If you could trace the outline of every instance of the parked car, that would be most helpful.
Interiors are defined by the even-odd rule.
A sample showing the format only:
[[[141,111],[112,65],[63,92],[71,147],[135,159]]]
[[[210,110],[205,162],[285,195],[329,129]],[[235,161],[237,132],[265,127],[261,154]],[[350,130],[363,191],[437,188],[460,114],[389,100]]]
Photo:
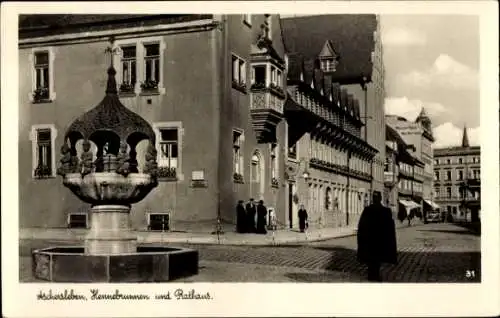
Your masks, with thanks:
[[[442,220],[441,216],[439,212],[431,212],[427,214],[427,222],[431,223],[432,222],[441,222]]]

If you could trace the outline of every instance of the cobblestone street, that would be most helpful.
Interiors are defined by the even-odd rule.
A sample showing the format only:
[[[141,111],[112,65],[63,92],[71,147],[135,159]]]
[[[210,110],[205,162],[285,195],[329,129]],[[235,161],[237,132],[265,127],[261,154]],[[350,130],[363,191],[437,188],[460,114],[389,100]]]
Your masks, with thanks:
[[[365,280],[365,268],[356,261],[356,236],[346,237],[298,245],[264,246],[188,245],[198,249],[200,254],[200,268],[199,275],[181,280],[187,282],[338,282],[360,282]],[[384,266],[381,271],[385,282],[480,282],[480,236],[475,234],[464,228],[449,224],[428,224],[399,229],[397,234],[398,238],[399,261],[396,266]],[[28,245],[21,249],[21,281],[31,280]],[[37,246],[42,242],[38,241]]]
[[[399,261],[396,266],[383,266],[382,273],[385,281],[390,282],[480,282],[480,237],[463,228],[449,224],[428,224],[398,230],[398,239]],[[364,280],[366,269],[356,261],[356,236],[351,236],[298,246],[294,245],[274,247],[218,246],[197,246],[200,251],[200,259],[209,261],[227,262],[227,269],[235,263],[266,265],[278,266],[283,267],[284,276],[300,282],[326,282],[347,281],[358,282]],[[294,268],[307,269],[311,273],[296,273],[290,270]],[[210,280],[210,275],[202,269],[200,273],[201,278]],[[240,281],[237,275],[234,281]],[[192,277],[189,281],[198,280]]]

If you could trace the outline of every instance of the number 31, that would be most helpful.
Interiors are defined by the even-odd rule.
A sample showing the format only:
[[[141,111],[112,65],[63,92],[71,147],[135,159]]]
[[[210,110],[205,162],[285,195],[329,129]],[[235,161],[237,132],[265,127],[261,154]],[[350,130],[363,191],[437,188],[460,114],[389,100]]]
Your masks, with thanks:
[[[473,270],[467,270],[466,273],[466,278],[474,278],[475,276],[475,271]]]

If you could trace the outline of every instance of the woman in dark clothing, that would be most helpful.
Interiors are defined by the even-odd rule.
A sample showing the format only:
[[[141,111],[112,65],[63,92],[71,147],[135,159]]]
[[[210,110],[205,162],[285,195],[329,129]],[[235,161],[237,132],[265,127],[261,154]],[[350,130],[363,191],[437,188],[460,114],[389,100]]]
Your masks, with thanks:
[[[385,207],[381,204],[381,193],[376,190],[373,194],[373,203],[364,209],[359,221],[357,235],[358,248],[357,255],[358,261],[368,266],[368,280],[381,282],[380,271],[381,263],[397,264],[397,251],[395,225],[389,208]]]
[[[238,233],[246,233],[246,226],[245,226],[247,221],[246,218],[246,213],[245,208],[243,204],[243,200],[239,200],[236,209],[237,216],[236,214],[237,220],[236,229]]]
[[[258,205],[257,208],[257,226],[256,233],[261,234],[267,234],[266,225],[267,208],[264,205],[264,204],[263,200],[260,200]]]
[[[304,232],[306,227],[308,216],[306,209],[305,210],[304,205],[301,205],[299,211],[298,210],[299,224],[300,232]]]

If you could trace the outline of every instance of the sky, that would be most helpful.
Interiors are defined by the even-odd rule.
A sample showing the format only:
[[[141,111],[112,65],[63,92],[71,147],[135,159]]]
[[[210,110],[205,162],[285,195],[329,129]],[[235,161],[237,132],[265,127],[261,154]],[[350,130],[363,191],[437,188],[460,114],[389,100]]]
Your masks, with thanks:
[[[416,118],[423,106],[431,119],[435,138],[434,148],[460,145],[464,124],[468,130],[469,140],[472,145],[479,145],[479,20],[476,16],[440,15],[382,15],[381,20],[381,31],[384,54],[386,97],[386,114],[400,115],[412,121]]]

